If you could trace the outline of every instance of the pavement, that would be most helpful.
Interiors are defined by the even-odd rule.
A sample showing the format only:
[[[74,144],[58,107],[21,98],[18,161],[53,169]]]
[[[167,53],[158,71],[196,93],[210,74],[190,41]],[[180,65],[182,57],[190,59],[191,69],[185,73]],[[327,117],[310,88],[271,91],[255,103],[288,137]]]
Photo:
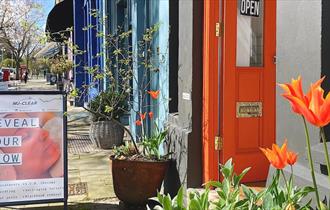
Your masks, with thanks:
[[[45,90],[47,91],[52,90],[56,90],[56,85],[50,85],[50,84],[46,82],[46,80],[41,77],[37,78],[33,78],[28,80],[27,83],[24,83],[24,81],[16,80],[12,80],[8,82],[9,86],[8,90],[13,91],[19,91],[38,90]]]
[[[67,118],[68,126],[68,189],[69,195],[68,199],[69,209],[76,210],[122,210],[127,208],[121,204],[115,195],[112,182],[111,167],[109,159],[111,150],[105,150],[99,149],[94,146],[89,138],[89,113],[82,108],[70,106],[68,102]],[[12,91],[19,90],[56,90],[56,86],[50,85],[44,79],[41,78],[37,79],[31,79],[26,83],[16,82],[10,81],[10,87]],[[19,206],[12,206],[4,208],[0,208],[0,210],[22,209],[27,210],[54,210],[63,209],[63,203],[54,203],[50,204],[43,204]],[[253,183],[249,186],[253,186],[255,190],[261,190],[266,183]],[[210,192],[210,199],[215,199],[216,195],[215,191]],[[137,210],[137,208],[129,208],[132,210]]]
[[[89,113],[82,108],[70,106],[68,105],[67,115],[68,125],[68,191],[69,195],[68,199],[69,209],[89,210],[112,210],[123,209],[115,195],[113,188],[109,157],[112,150],[104,150],[94,147],[88,136],[89,132]],[[26,83],[10,81],[9,90],[13,91],[17,90],[21,91],[30,90],[56,90],[56,85],[50,85],[42,78],[37,79],[31,79]],[[63,209],[63,203],[55,203],[51,204],[26,205],[22,206],[12,206],[4,208],[0,208],[2,210],[14,209],[37,210],[48,210]]]

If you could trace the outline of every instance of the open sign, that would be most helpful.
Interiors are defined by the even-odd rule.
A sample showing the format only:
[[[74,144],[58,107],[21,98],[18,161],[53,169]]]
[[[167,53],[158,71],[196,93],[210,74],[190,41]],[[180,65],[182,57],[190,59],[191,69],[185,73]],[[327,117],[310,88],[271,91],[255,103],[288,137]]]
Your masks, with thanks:
[[[260,11],[260,0],[241,0],[240,3],[240,13],[241,15],[250,16],[259,17]]]

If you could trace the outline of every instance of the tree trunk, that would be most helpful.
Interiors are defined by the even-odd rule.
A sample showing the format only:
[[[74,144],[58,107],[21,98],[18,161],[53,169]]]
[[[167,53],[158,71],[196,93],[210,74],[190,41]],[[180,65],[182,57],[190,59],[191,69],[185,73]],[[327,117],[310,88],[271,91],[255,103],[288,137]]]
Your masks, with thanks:
[[[21,76],[20,71],[20,64],[19,59],[17,60],[15,60],[16,68],[16,80],[20,80],[20,74]]]

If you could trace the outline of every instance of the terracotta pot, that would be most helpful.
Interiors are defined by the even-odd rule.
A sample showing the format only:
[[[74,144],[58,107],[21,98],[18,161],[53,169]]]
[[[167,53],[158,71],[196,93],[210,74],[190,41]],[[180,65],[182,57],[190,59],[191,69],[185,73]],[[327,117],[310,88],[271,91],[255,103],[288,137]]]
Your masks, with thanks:
[[[141,206],[147,203],[149,198],[157,196],[157,190],[160,190],[161,185],[169,165],[170,160],[164,161],[148,161],[120,160],[109,157],[112,161],[112,171],[114,190],[117,197],[123,202],[128,205]]]

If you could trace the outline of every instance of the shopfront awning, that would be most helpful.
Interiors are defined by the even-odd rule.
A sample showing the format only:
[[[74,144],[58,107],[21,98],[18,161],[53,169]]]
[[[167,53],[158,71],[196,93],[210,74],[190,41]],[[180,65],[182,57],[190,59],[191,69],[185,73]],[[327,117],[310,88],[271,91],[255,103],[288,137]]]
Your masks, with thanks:
[[[49,35],[52,41],[58,42],[62,42],[68,38],[69,38],[70,34],[69,30],[68,29],[73,27],[73,0],[65,0],[55,5],[53,9],[49,13],[47,18],[46,31]]]
[[[50,43],[46,43],[46,45],[37,53],[36,54],[34,57],[37,58],[48,58],[52,57],[57,54],[61,51],[60,43],[52,42],[48,42]]]

